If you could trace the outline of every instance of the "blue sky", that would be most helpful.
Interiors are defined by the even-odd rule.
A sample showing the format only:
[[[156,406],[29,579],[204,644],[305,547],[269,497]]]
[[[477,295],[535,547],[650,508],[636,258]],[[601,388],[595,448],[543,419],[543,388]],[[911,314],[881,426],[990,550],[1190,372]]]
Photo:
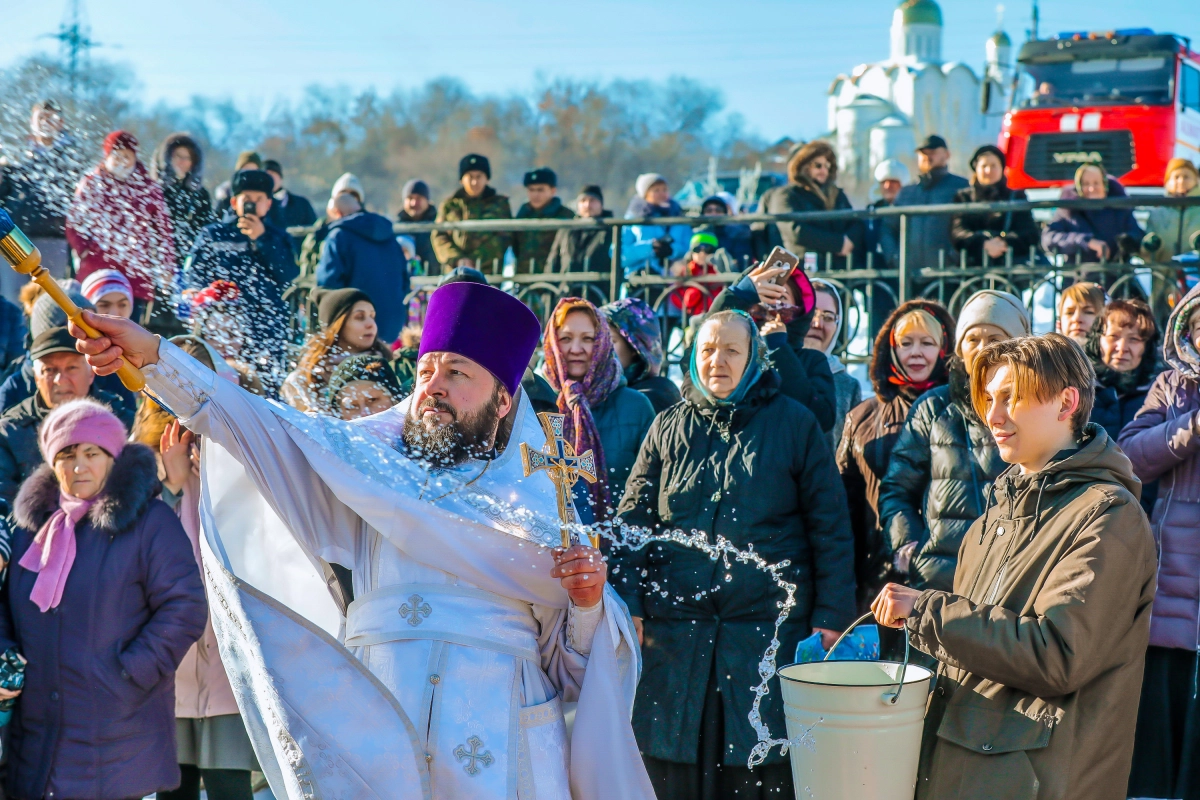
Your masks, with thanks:
[[[390,91],[394,87],[415,87],[436,76],[455,76],[478,92],[530,91],[540,79],[564,75],[586,79],[692,77],[721,89],[728,109],[742,115],[750,129],[768,138],[811,136],[825,129],[825,93],[832,78],[862,62],[885,58],[894,0],[593,0],[589,1],[477,0],[205,0],[201,3],[154,0],[83,0],[95,40],[109,46],[94,51],[98,56],[127,63],[137,71],[143,100],[183,102],[196,93],[264,105],[279,97],[293,97],[313,83]],[[1200,38],[1200,15],[1195,0],[1162,0],[1137,4],[1124,0],[1043,0],[1042,35],[1066,29],[1144,26]],[[68,0],[0,0],[5,26],[5,47],[0,66],[57,44],[38,35],[55,32]],[[996,27],[996,4],[990,0],[941,0],[945,25],[943,49],[946,60],[963,60],[978,70],[984,59],[983,43]],[[1030,0],[1008,0],[1003,25],[1019,44],[1029,23]]]

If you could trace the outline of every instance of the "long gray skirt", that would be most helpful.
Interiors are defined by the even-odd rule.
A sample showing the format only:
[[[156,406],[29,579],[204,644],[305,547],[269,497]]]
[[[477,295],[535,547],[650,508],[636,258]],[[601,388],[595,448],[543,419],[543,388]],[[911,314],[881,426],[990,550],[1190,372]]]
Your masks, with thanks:
[[[179,764],[193,765],[201,769],[259,770],[259,766],[241,717],[237,714],[200,718],[176,718],[177,758]]]

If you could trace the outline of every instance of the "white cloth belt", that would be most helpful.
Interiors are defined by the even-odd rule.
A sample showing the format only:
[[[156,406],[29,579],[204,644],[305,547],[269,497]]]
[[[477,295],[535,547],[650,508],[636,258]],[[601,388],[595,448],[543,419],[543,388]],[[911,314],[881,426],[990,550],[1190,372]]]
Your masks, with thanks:
[[[348,606],[345,644],[349,647],[369,646],[394,641],[425,639],[448,642],[505,653],[539,663],[538,628],[529,605],[482,590],[446,584],[413,584],[394,585],[374,590],[357,599]]]

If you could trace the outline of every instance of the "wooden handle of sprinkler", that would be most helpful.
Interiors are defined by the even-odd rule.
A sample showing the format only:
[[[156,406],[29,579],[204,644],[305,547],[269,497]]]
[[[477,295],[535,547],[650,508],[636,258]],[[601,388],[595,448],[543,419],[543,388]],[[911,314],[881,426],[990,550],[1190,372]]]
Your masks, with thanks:
[[[88,337],[94,339],[101,337],[101,333],[85,322],[82,317],[82,311],[70,298],[44,268],[39,268],[30,277],[64,310],[71,321],[84,330]],[[116,373],[125,387],[136,394],[145,388],[145,380],[141,372],[124,359],[122,364]]]

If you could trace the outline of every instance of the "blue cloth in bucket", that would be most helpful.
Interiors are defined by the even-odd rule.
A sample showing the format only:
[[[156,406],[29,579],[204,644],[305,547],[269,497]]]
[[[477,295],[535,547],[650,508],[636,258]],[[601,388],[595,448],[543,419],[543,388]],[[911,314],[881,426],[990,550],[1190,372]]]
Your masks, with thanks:
[[[836,647],[831,658],[833,660],[854,660],[871,661],[878,660],[880,656],[880,640],[877,626],[872,624],[859,626]],[[822,645],[820,632],[814,634],[798,643],[795,655],[795,663],[819,662],[825,659],[826,651]]]

